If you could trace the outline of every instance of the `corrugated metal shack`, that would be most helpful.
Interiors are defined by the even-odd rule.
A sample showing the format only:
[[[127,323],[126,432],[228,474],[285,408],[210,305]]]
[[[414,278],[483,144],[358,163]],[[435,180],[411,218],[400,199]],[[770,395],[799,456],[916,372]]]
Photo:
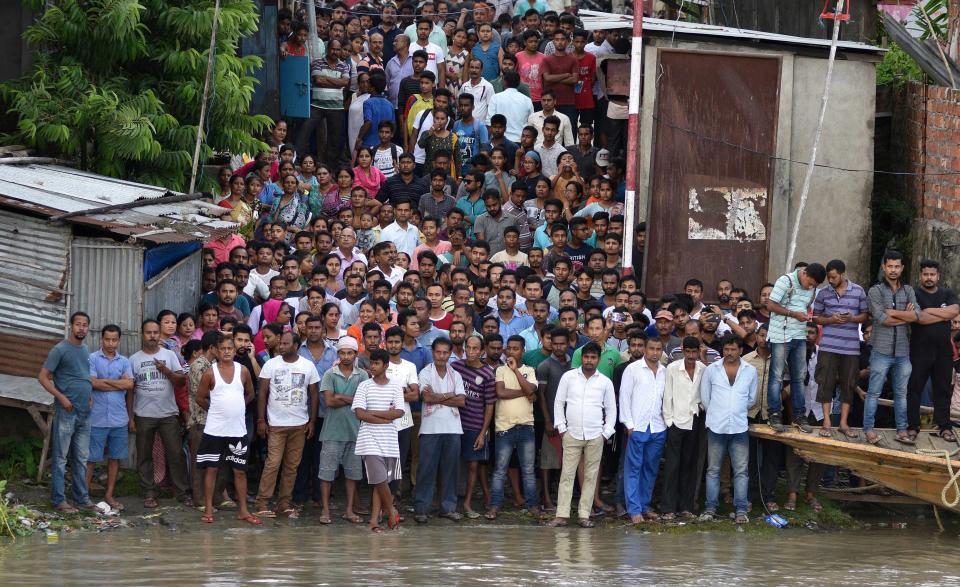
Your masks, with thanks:
[[[91,315],[90,350],[97,348],[100,328],[107,323],[117,323],[123,330],[121,352],[128,354],[139,349],[140,322],[166,308],[177,312],[194,310],[200,297],[201,243],[233,225],[202,214],[224,210],[199,201],[150,204],[150,200],[174,194],[163,188],[123,181],[54,165],[22,165],[0,164],[0,373],[35,378],[50,347],[63,338],[67,316],[79,309]],[[100,207],[140,202],[144,204],[123,210],[97,212]],[[58,215],[83,212],[62,221],[49,222]]]
[[[708,293],[721,278],[731,279],[755,298],[760,286],[785,270],[789,233],[794,221],[817,122],[826,72],[830,40],[644,17],[640,151],[637,217],[648,224],[643,273],[644,289],[653,296],[681,290],[686,279],[694,275],[705,282]],[[870,209],[874,172],[875,68],[884,50],[861,42],[840,41],[823,138],[805,212],[801,220],[796,260],[828,262],[832,258],[845,259],[850,276],[860,282],[869,275]],[[631,16],[580,11],[587,29],[631,29],[634,21]],[[629,77],[629,63],[615,69]],[[818,10],[804,16],[816,21]]]

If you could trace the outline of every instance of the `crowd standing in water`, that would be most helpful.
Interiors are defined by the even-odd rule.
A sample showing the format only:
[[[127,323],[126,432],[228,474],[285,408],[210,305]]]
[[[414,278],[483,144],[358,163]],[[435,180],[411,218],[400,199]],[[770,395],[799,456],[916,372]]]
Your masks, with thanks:
[[[950,416],[960,301],[939,284],[939,264],[922,260],[917,289],[901,282],[903,258],[887,251],[878,283],[866,289],[848,280],[843,260],[805,264],[761,287],[721,279],[711,290],[692,276],[680,292],[659,292],[654,305],[639,288],[646,225],[639,223],[624,243],[626,96],[611,94],[603,80],[605,54],[626,51],[619,32],[583,31],[572,7],[530,1],[457,4],[332,3],[317,14],[322,52],[312,62],[311,118],[277,122],[266,139],[271,148],[240,168],[222,168],[214,200],[240,228],[205,244],[201,302],[194,313],[163,312],[141,325],[142,349],[128,358],[119,354],[121,329],[100,315],[100,348],[91,354],[85,344],[92,318],[80,311],[70,317],[67,338],[52,349],[38,379],[55,398],[51,499],[58,511],[73,512],[63,478],[69,461],[76,507],[91,507],[88,489],[98,464],[106,463],[106,503],[124,508],[114,486],[132,432],[145,507],[153,509],[164,486],[186,505],[200,504],[203,522],[214,522],[215,511],[236,509],[239,519],[259,525],[264,517],[298,517],[306,506],[318,508],[320,524],[332,523],[330,492],[342,473],[345,519],[380,532],[404,520],[402,503],[418,524],[432,517],[494,519],[509,505],[542,516],[549,526],[568,525],[576,486],[578,525],[591,528],[597,516],[628,516],[633,522],[714,517],[721,502],[732,502],[736,521],[743,524],[756,501],[769,511],[795,508],[799,493],[815,510],[823,466],[804,462],[782,444],[748,437],[751,422],[829,436],[833,428],[875,444],[885,413],[876,409],[881,394],[893,396],[897,441],[912,444],[919,428],[921,397],[929,380],[939,434],[954,438]],[[308,29],[281,11],[279,47],[284,58],[304,55]],[[788,498],[779,504],[773,492],[784,468]],[[357,484],[372,486],[372,503],[362,503]],[[621,253],[632,245],[635,267],[623,267]],[[612,504],[600,497],[603,483],[609,484]]]

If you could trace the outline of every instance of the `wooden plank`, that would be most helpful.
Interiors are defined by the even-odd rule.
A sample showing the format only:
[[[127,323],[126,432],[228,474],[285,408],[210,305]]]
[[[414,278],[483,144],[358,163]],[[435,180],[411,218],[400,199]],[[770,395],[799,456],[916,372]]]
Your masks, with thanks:
[[[909,496],[903,495],[885,495],[870,493],[851,493],[821,489],[821,493],[825,496],[834,501],[892,504],[922,505],[927,503],[926,501]]]

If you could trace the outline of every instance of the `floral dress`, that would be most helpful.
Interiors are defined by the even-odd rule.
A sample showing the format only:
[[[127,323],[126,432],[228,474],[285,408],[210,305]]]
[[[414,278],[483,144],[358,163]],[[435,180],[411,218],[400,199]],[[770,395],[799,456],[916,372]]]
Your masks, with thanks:
[[[288,226],[294,226],[302,228],[307,225],[310,219],[310,212],[306,197],[297,192],[284,206],[283,201],[283,197],[276,198],[269,212],[268,219],[272,222],[282,221]]]

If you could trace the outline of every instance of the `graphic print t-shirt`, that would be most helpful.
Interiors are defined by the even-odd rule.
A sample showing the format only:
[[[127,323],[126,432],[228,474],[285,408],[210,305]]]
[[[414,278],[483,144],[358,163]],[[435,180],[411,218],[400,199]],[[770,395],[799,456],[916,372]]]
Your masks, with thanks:
[[[184,370],[176,354],[169,350],[161,347],[155,354],[148,354],[142,351],[137,352],[129,358],[135,379],[134,402],[134,414],[141,417],[162,418],[178,414],[179,410],[176,403],[173,384],[166,376],[157,369],[156,360],[162,361],[168,369],[176,373],[183,373]]]
[[[302,357],[293,363],[286,362],[283,358],[278,356],[266,362],[260,371],[260,378],[269,380],[269,396],[267,402],[267,417],[269,426],[298,426],[306,424],[308,420],[308,385],[318,383],[320,378],[316,368],[312,362]]]

